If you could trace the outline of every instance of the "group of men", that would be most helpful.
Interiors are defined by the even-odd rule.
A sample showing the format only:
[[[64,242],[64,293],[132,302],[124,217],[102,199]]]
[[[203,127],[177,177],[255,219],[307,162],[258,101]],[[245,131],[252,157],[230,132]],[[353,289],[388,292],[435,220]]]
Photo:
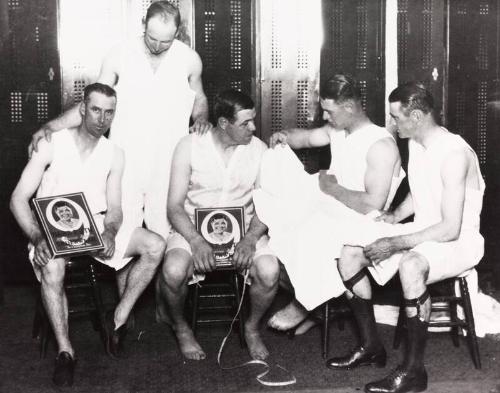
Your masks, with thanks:
[[[410,139],[409,177],[411,193],[395,211],[386,212],[402,175],[399,153],[392,134],[370,122],[362,109],[360,92],[352,78],[335,74],[320,91],[326,125],[314,130],[289,130],[276,133],[270,139],[271,150],[255,136],[255,106],[250,96],[231,89],[218,94],[213,110],[215,125],[208,123],[208,107],[201,80],[202,64],[197,53],[176,39],[180,18],[178,9],[167,1],[153,2],[146,13],[144,37],[117,47],[105,58],[97,82],[86,87],[83,101],[49,123],[33,137],[36,147],[11,197],[11,210],[30,241],[30,258],[41,284],[42,299],[59,347],[52,381],[59,386],[72,385],[76,359],[68,334],[68,309],[63,283],[67,258],[53,258],[28,204],[33,195],[50,196],[83,191],[103,240],[104,250],[94,257],[116,270],[120,300],[108,321],[107,352],[113,359],[121,356],[130,313],[137,299],[156,275],[157,319],[171,325],[184,358],[198,360],[206,357],[183,314],[188,285],[203,279],[203,275],[216,269],[213,247],[194,227],[195,208],[244,207],[246,229],[243,237],[234,247],[233,263],[239,271],[249,271],[251,308],[243,330],[251,358],[264,360],[269,353],[259,333],[259,323],[275,297],[282,269],[288,269],[297,299],[271,319],[270,325],[284,330],[301,322],[320,299],[304,302],[304,293],[315,291],[315,283],[295,279],[299,261],[282,246],[294,233],[278,233],[286,219],[269,213],[265,203],[259,203],[255,189],[272,194],[275,202],[288,196],[273,194],[272,168],[264,163],[278,159],[281,144],[295,148],[330,145],[332,150],[331,169],[314,177],[297,173],[322,199],[322,204],[336,204],[331,233],[318,225],[318,239],[338,237],[338,247],[328,265],[311,267],[331,272],[332,281],[323,284],[334,289],[330,297],[346,293],[361,331],[361,345],[346,357],[329,359],[328,368],[347,369],[366,364],[385,365],[386,355],[376,330],[367,271],[382,285],[399,270],[407,307],[410,346],[402,365],[388,377],[365,386],[368,392],[399,392],[424,390],[428,384],[422,357],[431,305],[425,285],[458,274],[477,264],[482,255],[482,241],[478,228],[484,186],[475,154],[464,141],[435,123],[433,99],[425,88],[417,84],[403,85],[390,95],[391,115],[401,137]],[[415,227],[393,225],[415,213]],[[355,223],[368,224],[369,235],[359,236]],[[337,217],[343,208],[348,219]],[[111,128],[109,140],[102,136]],[[296,179],[292,176],[284,180],[294,183]],[[188,134],[190,116],[194,122]]]

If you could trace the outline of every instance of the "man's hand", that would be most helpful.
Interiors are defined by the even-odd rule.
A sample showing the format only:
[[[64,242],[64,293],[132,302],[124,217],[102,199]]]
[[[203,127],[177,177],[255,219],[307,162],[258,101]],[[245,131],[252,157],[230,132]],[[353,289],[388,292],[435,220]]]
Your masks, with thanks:
[[[203,135],[210,131],[213,127],[213,126],[209,121],[202,119],[197,119],[193,122],[195,123],[190,127],[189,132],[191,133],[195,133],[199,135]]]
[[[48,127],[46,126],[42,126],[41,128],[32,135],[32,138],[30,143],[28,147],[28,153],[29,157],[31,157],[33,153],[38,151],[38,144],[40,140],[44,138],[49,142],[50,142],[53,131]]]
[[[396,217],[395,217],[394,213],[390,212],[384,211],[379,216],[374,219],[374,221],[386,222],[387,223],[393,224],[397,223]]]
[[[214,259],[212,247],[200,236],[196,238],[190,242],[195,272],[203,273],[212,272],[215,268],[215,259]]]
[[[250,267],[252,263],[256,248],[256,244],[258,239],[252,234],[248,234],[235,246],[235,251],[233,255],[233,263],[237,270],[244,270]]]
[[[397,241],[397,237],[385,237],[379,239],[372,243],[364,247],[364,254],[373,264],[377,264],[393,255],[402,250]]]
[[[115,237],[116,235],[110,232],[105,230],[101,235],[103,240],[104,246],[104,250],[102,250],[99,254],[102,258],[107,259],[111,258],[114,254],[115,250]]]
[[[271,135],[269,142],[270,147],[273,148],[277,145],[279,144],[284,145],[282,146],[287,145],[288,132],[286,131],[279,131]]]
[[[46,265],[52,258],[52,254],[49,248],[45,239],[41,237],[34,242],[35,251],[34,252],[34,262],[40,267],[42,267]]]
[[[335,175],[328,174],[326,170],[320,170],[319,173],[319,186],[322,192],[331,195],[331,186],[335,184],[338,184],[338,182]]]

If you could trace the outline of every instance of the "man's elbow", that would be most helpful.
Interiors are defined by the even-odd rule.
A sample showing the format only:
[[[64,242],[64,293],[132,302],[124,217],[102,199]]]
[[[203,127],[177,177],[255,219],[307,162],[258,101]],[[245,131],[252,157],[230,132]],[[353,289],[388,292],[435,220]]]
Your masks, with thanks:
[[[174,222],[179,213],[179,211],[180,207],[177,205],[168,203],[167,206],[167,218],[170,222]]]
[[[449,226],[446,232],[443,240],[447,242],[455,241],[456,240],[460,237],[461,231],[461,225],[454,224]]]

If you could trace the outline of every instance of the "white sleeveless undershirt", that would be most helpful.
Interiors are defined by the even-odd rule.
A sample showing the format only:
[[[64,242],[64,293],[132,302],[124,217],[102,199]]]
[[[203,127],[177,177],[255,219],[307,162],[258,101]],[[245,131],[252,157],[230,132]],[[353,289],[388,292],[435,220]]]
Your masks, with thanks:
[[[441,169],[444,161],[452,151],[467,149],[473,153],[475,158],[475,166],[479,182],[479,188],[466,187],[462,226],[462,231],[467,230],[479,231],[480,216],[485,186],[480,170],[479,163],[475,154],[470,146],[458,135],[448,132],[440,135],[426,150],[422,145],[410,140],[409,145],[409,181],[415,213],[415,222],[424,226],[429,226],[441,221],[441,203],[443,187],[441,175]]]
[[[147,169],[160,163],[169,166],[171,154],[180,138],[188,134],[190,113],[191,114],[195,96],[189,85],[188,76],[189,63],[192,58],[192,49],[176,39],[164,55],[156,71],[152,69],[144,50],[143,36],[132,41],[122,45],[118,72],[119,78],[116,88],[117,94],[117,106],[115,118],[111,128],[110,137],[116,144],[124,149],[127,163],[131,163],[130,167]],[[166,157],[162,162],[161,157]]]
[[[185,204],[185,210],[194,223],[194,209],[202,207],[224,207],[243,206],[245,210],[245,223],[247,228],[254,213],[254,207],[252,199],[252,193],[256,184],[260,168],[261,158],[267,147],[262,141],[253,136],[249,145],[238,145],[226,166],[214,143],[212,131],[201,136],[194,134],[190,135],[191,141],[191,176]]]
[[[111,169],[115,147],[108,139],[101,137],[91,154],[84,160],[80,159],[80,154],[77,148],[73,134],[70,130],[65,129],[52,135],[51,143],[53,147],[53,155],[52,162],[43,175],[42,180],[37,192],[37,197],[53,196],[63,194],[79,192],[83,192],[93,215],[107,210],[106,195],[107,178]]]
[[[331,154],[331,163],[329,173],[333,174],[337,177],[338,184],[350,190],[366,192],[365,185],[365,175],[367,167],[367,154],[372,145],[381,139],[393,137],[386,129],[370,123],[350,134],[345,131],[329,131]],[[393,177],[390,190],[384,210],[388,208],[402,179],[405,175],[404,171],[401,169],[398,177]]]

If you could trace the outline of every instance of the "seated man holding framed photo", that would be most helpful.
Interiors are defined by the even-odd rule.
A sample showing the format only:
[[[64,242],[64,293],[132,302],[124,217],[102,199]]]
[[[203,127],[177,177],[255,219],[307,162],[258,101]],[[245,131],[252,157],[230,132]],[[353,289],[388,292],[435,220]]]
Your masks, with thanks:
[[[110,128],[116,105],[116,92],[106,84],[94,83],[86,87],[80,109],[83,120],[80,126],[55,133],[50,142],[44,140],[40,141],[38,150],[28,162],[12,195],[10,207],[18,223],[30,241],[30,257],[36,276],[41,282],[41,297],[56,338],[58,350],[53,380],[57,386],[72,385],[75,362],[75,353],[68,334],[68,306],[63,284],[68,257],[53,257],[45,237],[30,208],[29,202],[36,191],[38,197],[46,197],[83,191],[97,227],[101,233],[104,249],[94,257],[117,271],[121,299],[108,323],[106,344],[108,354],[115,359],[120,355],[126,332],[126,322],[136,301],[153,277],[164,255],[165,243],[161,236],[143,228],[122,227],[121,182],[124,165],[123,151],[102,135]],[[135,262],[129,263],[131,257],[138,257]]]
[[[234,267],[242,271],[248,268],[252,283],[250,289],[251,310],[245,325],[245,337],[251,358],[264,360],[269,354],[259,334],[259,322],[274,298],[277,288],[279,273],[278,261],[267,245],[266,225],[262,224],[254,212],[252,192],[256,186],[262,155],[267,148],[265,144],[254,136],[255,128],[254,119],[256,115],[252,99],[243,93],[228,89],[217,96],[214,110],[217,126],[205,135],[191,134],[180,140],[173,155],[167,210],[168,217],[175,231],[168,237],[166,255],[158,281],[159,298],[165,298],[169,310],[158,307],[158,317],[171,325],[178,341],[181,352],[185,358],[196,360],[204,359],[206,354],[196,340],[183,314],[188,284],[195,273],[208,273],[216,268],[213,248],[195,228],[195,208],[244,207],[246,232],[235,248],[233,256]]]

